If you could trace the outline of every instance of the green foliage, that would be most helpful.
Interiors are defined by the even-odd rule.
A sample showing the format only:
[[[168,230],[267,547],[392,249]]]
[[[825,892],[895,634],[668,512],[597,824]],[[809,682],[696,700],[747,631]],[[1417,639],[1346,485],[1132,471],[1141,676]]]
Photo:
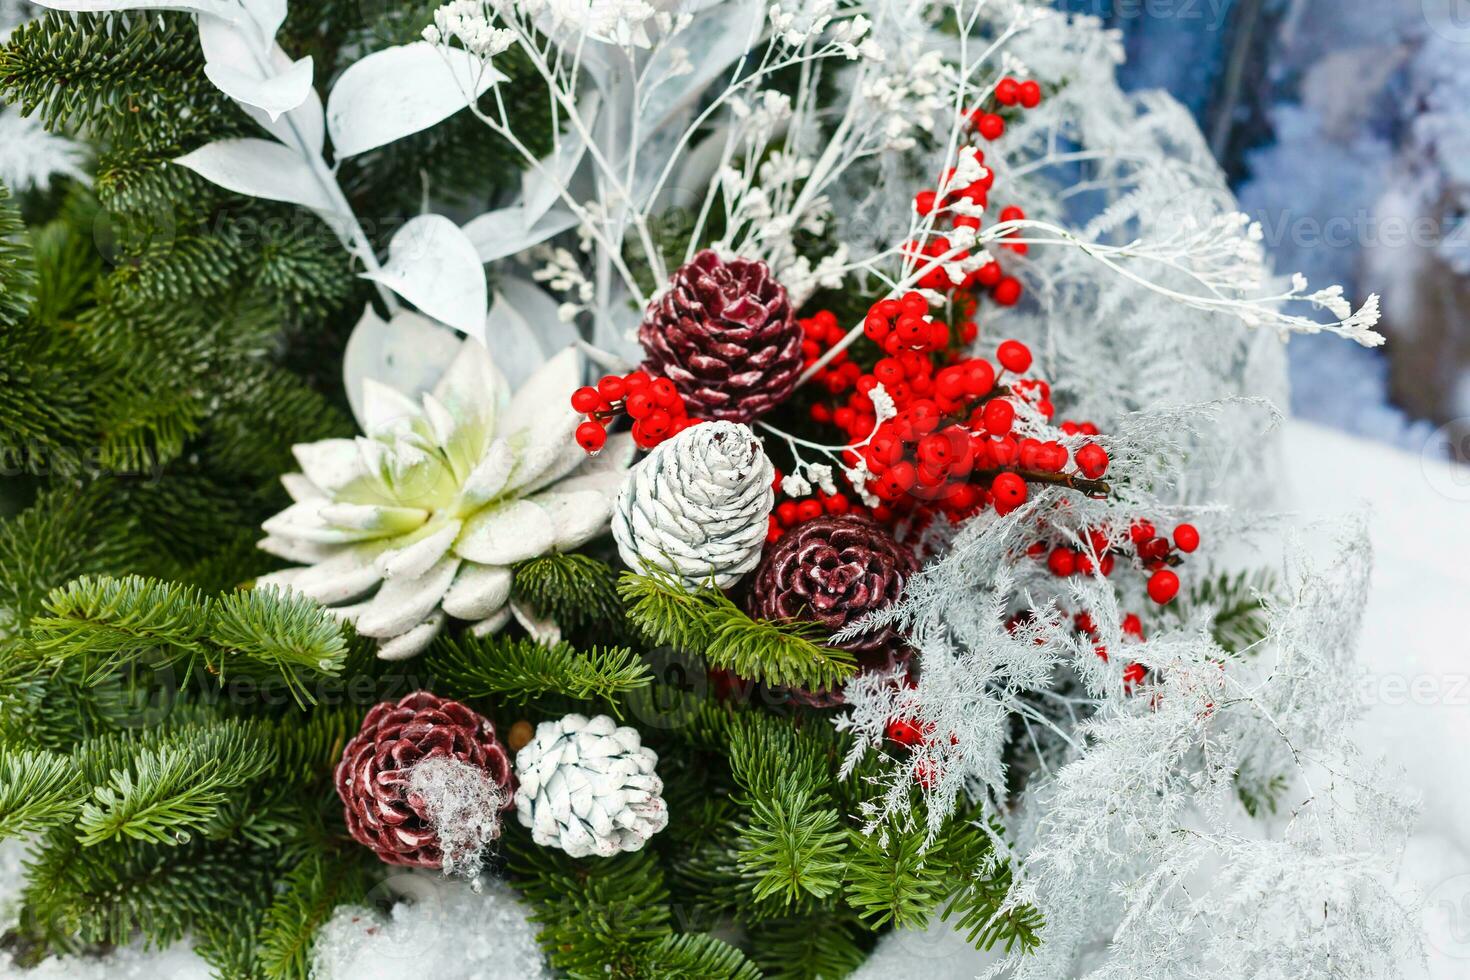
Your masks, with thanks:
[[[20,239],[25,232],[20,217],[10,199],[10,191],[0,182],[0,324],[8,329],[25,317],[30,303],[30,293],[34,286],[31,251]]]
[[[501,636],[478,638],[466,635],[459,638],[440,638],[427,656],[427,667],[440,682],[438,689],[444,695],[467,699],[487,698],[522,705],[553,695],[580,701],[601,700],[617,713],[619,697],[650,685],[651,676],[638,654],[626,648],[595,648],[579,652],[567,644],[544,645],[530,639],[514,639]]]
[[[805,898],[823,899],[839,889],[845,865],[841,859],[846,842],[839,813],[796,774],[789,773],[778,780],[769,795],[753,798],[748,823],[741,832],[742,846],[736,862],[743,872],[753,877],[753,897],[760,902],[775,901],[785,905],[800,905]]]
[[[639,969],[642,945],[663,941],[672,934],[669,895],[658,860],[650,848],[593,861],[574,859],[557,850],[538,847],[518,834],[506,843],[511,852],[509,866],[534,910],[532,920],[542,927],[539,938],[552,966],[570,978],[643,977]]]
[[[189,841],[192,835],[206,830],[228,798],[228,792],[248,784],[270,771],[276,757],[256,727],[227,721],[205,727],[186,727],[157,738],[135,741],[129,766],[112,769],[106,780],[93,790],[93,800],[82,806],[77,823],[81,844],[88,846],[125,837],[169,846]]]
[[[731,671],[739,676],[779,686],[826,688],[838,685],[855,671],[855,662],[850,652],[819,643],[820,627],[810,623],[777,623],[752,619],[719,590],[707,587],[694,592],[664,575],[623,573],[618,589],[628,606],[628,618],[640,628],[652,644],[665,644],[701,655],[713,666]]]
[[[56,753],[10,749],[0,747],[0,838],[14,837],[44,829],[69,817],[75,810],[81,796],[82,780],[67,757]]]
[[[126,665],[138,664],[154,670],[171,669],[187,674],[203,669],[222,683],[236,672],[255,677],[281,678],[299,704],[314,698],[304,682],[314,677],[333,676],[341,671],[348,649],[342,626],[317,605],[301,597],[249,590],[210,599],[191,587],[135,576],[121,578],[84,576],[53,591],[45,602],[45,613],[32,619],[33,653],[40,663],[55,668],[70,668],[76,681],[92,686]]]
[[[310,973],[310,952],[317,931],[339,904],[358,903],[367,895],[369,879],[360,863],[333,859],[322,852],[312,852],[288,872],[284,880],[284,887],[265,912],[263,925],[258,936],[256,958],[262,975],[269,980],[307,980]]]
[[[665,978],[669,980],[758,980],[762,974],[739,950],[708,934],[687,933],[680,935],[666,936],[648,945],[640,951],[639,963],[642,976]]]
[[[1276,578],[1269,568],[1226,572],[1192,583],[1178,600],[1163,609],[1182,622],[1191,619],[1203,609],[1209,612],[1209,627],[1216,642],[1230,654],[1247,653],[1267,636],[1270,627],[1264,603],[1276,588]]]
[[[538,615],[549,618],[568,633],[594,628],[623,633],[623,605],[618,592],[618,573],[607,563],[587,555],[552,553],[525,561],[515,567],[512,597],[526,605]]]

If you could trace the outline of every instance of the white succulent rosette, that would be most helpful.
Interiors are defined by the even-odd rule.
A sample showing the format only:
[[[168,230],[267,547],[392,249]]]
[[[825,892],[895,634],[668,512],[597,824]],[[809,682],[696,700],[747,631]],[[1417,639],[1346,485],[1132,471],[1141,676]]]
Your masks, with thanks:
[[[767,535],[769,518],[774,502],[774,468],[753,431],[744,424],[714,420],[691,426],[658,446],[629,475],[618,496],[611,527],[623,561],[634,571],[646,566],[667,572],[692,589],[710,585],[723,589],[731,587],[758,563]]]
[[[420,653],[451,617],[472,622],[478,636],[501,629],[511,616],[512,564],[550,552],[575,548],[606,530],[615,494],[635,449],[629,437],[614,437],[600,454],[589,458],[572,438],[580,417],[570,408],[569,395],[582,381],[580,354],[570,348],[550,358],[513,394],[482,343],[468,339],[461,346],[436,386],[417,400],[370,378],[363,381],[361,420],[366,434],[355,439],[331,439],[292,447],[302,471],[282,478],[295,503],[265,522],[262,549],[303,565],[258,579],[258,586],[286,588],[321,602],[363,634],[378,639],[380,657],[400,660]],[[541,625],[522,617],[534,633]]]
[[[534,738],[517,753],[515,765],[517,778],[516,807],[521,824],[531,829],[535,843],[560,848],[573,857],[612,856],[620,851],[638,851],[652,835],[668,825],[668,807],[660,795],[664,785],[655,771],[657,753],[641,744],[640,734],[631,727],[619,726],[605,714],[589,719],[579,714],[570,714],[558,720],[539,723]]]

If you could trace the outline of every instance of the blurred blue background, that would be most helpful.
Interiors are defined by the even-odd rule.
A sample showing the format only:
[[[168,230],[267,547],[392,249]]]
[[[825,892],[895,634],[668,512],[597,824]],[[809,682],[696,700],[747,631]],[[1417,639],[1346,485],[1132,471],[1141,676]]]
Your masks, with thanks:
[[[1384,296],[1386,348],[1367,352],[1325,337],[1297,338],[1290,346],[1294,411],[1302,417],[1419,451],[1437,428],[1448,423],[1462,440],[1470,434],[1470,157],[1470,0],[1058,0],[1064,9],[1098,16],[1123,33],[1129,60],[1120,73],[1127,88],[1165,88],[1191,108],[1247,211],[1262,223],[1278,272],[1303,271],[1316,283],[1341,282],[1359,299],[1373,291]]]

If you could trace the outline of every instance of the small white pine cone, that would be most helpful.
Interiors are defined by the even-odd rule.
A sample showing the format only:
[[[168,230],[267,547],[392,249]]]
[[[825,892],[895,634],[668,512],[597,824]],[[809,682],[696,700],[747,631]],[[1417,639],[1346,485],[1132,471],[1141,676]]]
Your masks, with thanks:
[[[534,738],[518,752],[515,764],[518,782],[516,804],[520,824],[531,829],[535,843],[561,848],[573,857],[604,856],[641,849],[647,840],[668,825],[668,809],[660,794],[664,786],[655,771],[657,753],[641,745],[639,733],[631,727],[619,726],[605,714],[589,719],[579,714],[570,714],[558,720],[539,723]]]
[[[669,572],[692,589],[713,583],[719,589],[729,588],[758,564],[767,533],[769,516],[774,503],[774,468],[749,426],[725,421],[711,421],[692,426],[655,448],[631,473],[619,493],[611,527],[624,563],[636,571],[647,565]]]

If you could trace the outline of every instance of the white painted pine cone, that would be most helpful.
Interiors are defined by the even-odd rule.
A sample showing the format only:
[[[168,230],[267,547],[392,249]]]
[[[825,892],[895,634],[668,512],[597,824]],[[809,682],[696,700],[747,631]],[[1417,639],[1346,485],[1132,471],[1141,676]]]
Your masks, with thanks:
[[[658,446],[628,477],[617,499],[611,527],[624,563],[636,571],[647,565],[667,571],[693,589],[712,583],[722,589],[732,586],[758,563],[767,534],[768,520],[774,501],[774,468],[749,426],[721,420],[694,425]]]
[[[558,720],[540,723],[532,740],[517,753],[515,765],[518,782],[516,804],[520,824],[531,829],[536,844],[559,847],[573,857],[604,856],[641,849],[645,842],[668,824],[667,805],[660,795],[664,786],[655,771],[657,753],[641,745],[639,733],[631,727],[619,726],[605,714],[590,719],[578,714],[570,714]]]

